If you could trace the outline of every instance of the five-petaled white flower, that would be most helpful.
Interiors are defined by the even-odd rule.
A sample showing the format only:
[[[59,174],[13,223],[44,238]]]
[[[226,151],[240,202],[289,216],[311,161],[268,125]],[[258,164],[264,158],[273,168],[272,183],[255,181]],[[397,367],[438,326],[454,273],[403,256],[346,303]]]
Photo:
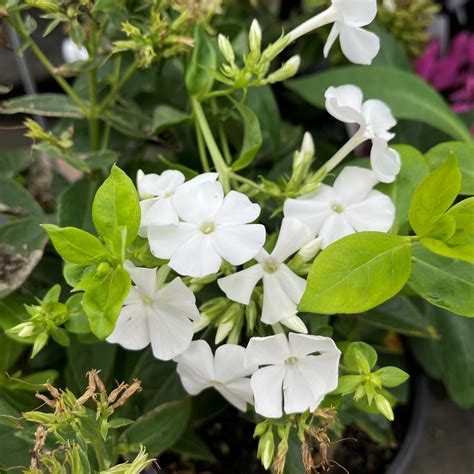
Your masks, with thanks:
[[[231,344],[222,345],[216,349],[215,358],[208,343],[204,340],[192,341],[188,349],[182,354],[175,358],[177,364],[177,371],[180,376],[182,384],[188,393],[195,395],[209,387],[214,387],[223,397],[240,410],[245,411],[248,403],[253,405],[253,399],[249,377],[256,369],[255,365],[244,367],[244,360],[245,350],[242,346]]]
[[[148,236],[151,252],[159,258],[169,259],[169,266],[180,274],[195,277],[203,277],[218,272],[223,259],[234,265],[240,265],[254,258],[263,246],[265,239],[265,227],[260,224],[249,224],[260,215],[260,207],[252,202],[242,193],[231,191],[224,197],[222,185],[218,182],[205,182],[189,189],[184,188],[175,193],[172,203],[181,221],[174,225],[148,227]]]
[[[283,334],[266,337],[255,337],[250,339],[245,354],[245,365],[251,367],[256,365],[263,366],[253,373],[251,380],[251,386],[255,401],[255,411],[263,416],[271,418],[278,418],[282,416],[282,403],[283,399],[284,412],[288,414],[304,412],[308,409],[314,411],[326,395],[335,389],[338,383],[338,369],[340,352],[332,339],[326,337],[289,333],[289,339]]]
[[[314,16],[297,27],[289,33],[289,40],[292,41],[309,32],[326,24],[333,23],[333,25],[324,48],[324,56],[327,57],[330,50],[339,35],[342,52],[351,62],[361,64],[370,64],[380,49],[380,42],[378,36],[371,32],[364,30],[362,27],[371,23],[375,18],[377,11],[377,4],[376,0],[332,0],[331,6],[319,14]]]
[[[140,350],[151,344],[153,353],[156,358],[163,360],[169,360],[186,350],[191,342],[193,335],[193,326],[192,321],[199,318],[199,311],[196,305],[194,293],[187,288],[179,277],[157,289],[157,269],[142,268],[131,265],[126,266],[134,284],[126,299],[113,332],[106,340],[111,343],[117,343],[126,349],[135,350]]]
[[[397,123],[389,108],[384,102],[374,99],[363,102],[363,95],[361,89],[353,85],[345,85],[337,87],[329,87],[325,93],[327,111],[333,116],[342,122],[359,124],[360,128],[354,137],[354,147],[366,140],[371,139],[373,144],[370,156],[371,166],[378,180],[386,183],[394,181],[395,177],[400,171],[401,163],[399,155],[395,150],[388,148],[387,144],[395,135],[388,131]]]
[[[286,199],[284,206],[284,216],[298,219],[310,228],[314,233],[322,238],[322,248],[326,247],[335,241],[354,232],[367,231],[387,232],[392,227],[395,215],[395,208],[390,198],[381,192],[372,189],[377,180],[371,170],[349,166],[344,168],[336,179],[333,186],[322,184],[313,193],[294,199]]]
[[[206,182],[211,182],[217,179],[217,173],[204,173],[193,178],[185,183],[185,177],[180,171],[172,170],[167,170],[160,174],[144,174],[140,169],[137,175],[137,187],[140,198],[141,216],[140,235],[146,238],[148,226],[159,225],[177,224],[180,221],[178,215],[173,205],[173,197],[178,190],[187,190],[196,185]]]
[[[87,49],[83,45],[79,46],[69,38],[63,40],[61,47],[63,57],[66,63],[72,63],[78,61],[84,61],[88,60],[89,56]]]
[[[299,326],[298,332],[307,332],[302,321],[297,327],[293,326],[301,320],[294,318],[297,313],[297,306],[305,290],[306,280],[296,275],[283,262],[312,239],[314,235],[308,227],[296,219],[284,218],[281,225],[281,229],[274,249],[269,255],[263,248],[256,257],[257,264],[233,274],[218,280],[218,284],[229,299],[244,304],[248,304],[254,289],[259,280],[263,278],[263,286],[264,290],[263,297],[262,322],[268,324],[283,323],[288,322],[294,330]]]

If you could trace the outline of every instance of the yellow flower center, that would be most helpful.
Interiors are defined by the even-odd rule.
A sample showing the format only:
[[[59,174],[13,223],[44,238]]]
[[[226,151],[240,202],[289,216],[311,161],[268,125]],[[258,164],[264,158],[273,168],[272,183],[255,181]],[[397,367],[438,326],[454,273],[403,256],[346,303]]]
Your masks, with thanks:
[[[212,222],[206,222],[201,225],[200,230],[203,234],[207,235],[212,233],[215,229],[215,224]]]

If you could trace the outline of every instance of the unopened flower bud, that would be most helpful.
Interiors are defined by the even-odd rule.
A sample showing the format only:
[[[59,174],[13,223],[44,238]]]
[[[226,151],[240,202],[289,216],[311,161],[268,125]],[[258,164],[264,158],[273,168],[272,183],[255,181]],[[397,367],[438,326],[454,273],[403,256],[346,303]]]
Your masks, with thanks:
[[[211,321],[205,314],[201,314],[199,318],[193,322],[193,325],[194,333],[196,333],[204,329],[209,325]]]
[[[282,65],[280,69],[277,70],[271,74],[267,78],[267,82],[271,84],[278,82],[283,81],[292,77],[297,73],[301,63],[300,55],[295,55]]]
[[[23,327],[19,330],[18,335],[19,337],[23,338],[27,338],[33,335],[34,331],[34,324],[30,322],[26,323],[24,323]]]
[[[268,46],[263,52],[261,58],[263,62],[267,62],[269,63],[277,56],[283,51],[290,42],[290,38],[286,35],[281,37],[276,41]]]
[[[251,52],[256,52],[260,53],[262,34],[261,28],[256,18],[252,22],[249,32],[249,48]]]
[[[264,434],[268,427],[268,422],[266,421],[265,421],[258,423],[255,427],[255,428],[253,436],[254,438],[259,437]]]
[[[201,313],[201,317],[206,316],[210,321],[214,320],[225,312],[229,305],[229,300],[224,297],[217,297],[212,299],[201,305],[200,309]]]
[[[268,430],[260,439],[258,446],[257,456],[260,460],[265,469],[268,469],[272,463],[274,451],[274,436],[272,431]]]
[[[245,312],[247,328],[247,333],[250,334],[253,332],[257,318],[257,306],[254,300],[252,299],[246,307]]]
[[[235,60],[235,55],[231,44],[228,38],[221,34],[219,34],[218,37],[218,45],[219,49],[224,57],[228,62],[232,64]]]
[[[215,338],[215,344],[217,345],[221,343],[230,333],[232,330],[234,326],[234,321],[230,320],[231,321],[223,322],[218,326]]]
[[[295,332],[307,334],[308,330],[301,318],[295,315],[292,316],[284,319],[279,322]]]
[[[375,394],[374,400],[377,408],[379,412],[385,416],[389,421],[393,421],[394,420],[394,416],[392,408],[390,402],[383,395],[379,394]]]
[[[317,255],[321,248],[322,242],[322,238],[318,237],[309,242],[305,245],[298,251],[297,255],[301,258],[302,262],[306,263],[310,261]]]

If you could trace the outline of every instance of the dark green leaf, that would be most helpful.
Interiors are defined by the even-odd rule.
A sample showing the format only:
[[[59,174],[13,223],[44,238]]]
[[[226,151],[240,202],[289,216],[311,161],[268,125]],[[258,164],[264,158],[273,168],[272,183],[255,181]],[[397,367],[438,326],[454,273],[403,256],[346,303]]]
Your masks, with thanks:
[[[203,460],[212,463],[217,462],[215,457],[206,444],[195,432],[188,428],[172,447],[171,450],[180,454],[189,456],[193,459]]]
[[[6,101],[3,101],[0,105],[0,114],[13,114],[22,113],[45,116],[56,117],[65,117],[78,119],[83,118],[82,111],[65,94],[46,93],[44,94],[30,95],[26,95]]]
[[[173,107],[166,105],[159,105],[154,109],[153,116],[153,123],[152,128],[154,134],[160,133],[169,128],[173,126],[178,125],[190,119],[190,115],[187,114]]]

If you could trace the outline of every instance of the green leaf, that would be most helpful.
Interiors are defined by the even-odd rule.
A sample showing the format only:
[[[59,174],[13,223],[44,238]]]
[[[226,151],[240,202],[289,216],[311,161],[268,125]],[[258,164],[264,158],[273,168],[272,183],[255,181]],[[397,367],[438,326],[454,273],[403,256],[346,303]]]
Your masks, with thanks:
[[[191,412],[191,400],[187,398],[180,401],[169,402],[159,406],[142,416],[126,429],[122,435],[120,441],[129,445],[139,446],[140,443],[146,446],[148,453],[153,456],[158,454],[169,448],[175,444],[183,433],[187,425]]]
[[[439,167],[434,170],[422,181],[415,191],[410,205],[409,218],[411,226],[417,235],[421,235],[428,234],[438,219],[447,211],[454,201],[459,193],[462,179],[455,156],[451,154],[447,160]]]
[[[468,198],[452,207],[443,217],[449,218],[453,220],[455,229],[448,239],[443,241],[430,238],[422,238],[420,243],[435,253],[451,258],[463,260],[474,264],[474,198]]]
[[[346,237],[335,242],[318,255],[314,262],[308,278],[307,288],[300,304],[300,310],[305,311],[326,314],[343,313],[356,313],[366,311],[384,302],[399,292],[408,279],[411,269],[411,252],[409,243],[404,237],[375,232],[360,232]]]
[[[411,64],[404,47],[399,41],[395,39],[393,35],[387,31],[387,29],[383,27],[376,22],[373,22],[368,29],[378,35],[380,42],[380,50],[372,62],[373,65],[382,66],[391,66],[408,71],[412,70]]]
[[[442,336],[438,341],[419,340],[409,341],[411,349],[416,359],[430,376],[442,380],[452,400],[464,409],[474,408],[474,343],[474,319],[465,318],[425,303],[427,318]]]
[[[201,97],[211,90],[213,83],[213,78],[212,71],[214,71],[216,62],[215,51],[210,43],[207,35],[201,26],[197,23],[195,27],[194,36],[195,44],[191,60],[186,72],[185,81],[188,92],[191,96]]]
[[[335,391],[331,392],[334,394],[340,394],[345,395],[353,392],[360,383],[363,383],[364,379],[362,375],[345,375],[339,377],[338,385]]]
[[[412,249],[413,257],[412,273],[409,282],[410,288],[422,297],[434,305],[464,316],[474,316],[474,266],[469,263],[440,256],[431,252],[419,244],[415,244]]]
[[[390,147],[393,148],[400,154],[402,164],[400,172],[396,179],[393,183],[379,185],[379,189],[390,196],[395,206],[395,218],[392,230],[395,233],[402,233],[404,234],[409,232],[408,215],[412,196],[420,182],[429,174],[429,167],[423,154],[416,149],[408,145],[394,145]]]
[[[116,229],[123,226],[127,229],[126,244],[127,246],[133,242],[137,235],[140,223],[140,208],[138,195],[135,187],[132,181],[124,172],[114,165],[109,176],[97,191],[93,204],[92,211],[92,218],[97,231],[101,236],[109,242],[113,241]]]
[[[370,345],[363,342],[354,342],[349,345],[344,353],[344,365],[350,370],[362,374],[368,374],[375,365],[378,357],[376,352]]]
[[[127,271],[121,267],[117,268],[108,272],[100,282],[85,292],[83,298],[83,307],[88,317],[90,326],[94,335],[100,339],[105,339],[113,330],[124,301],[130,289],[131,282],[130,277]]]
[[[59,225],[62,227],[76,227],[90,232],[94,231],[92,220],[92,204],[95,193],[97,189],[97,184],[88,178],[84,178],[75,182],[63,192],[59,198],[58,211]]]
[[[429,166],[434,169],[442,164],[451,153],[455,155],[458,161],[462,176],[461,194],[466,195],[474,195],[474,144],[461,142],[452,141],[439,144],[430,149],[425,155]]]
[[[88,273],[94,268],[88,265],[79,265],[71,263],[66,262],[63,269],[63,274],[66,281],[68,285],[69,285],[73,288],[75,288],[85,276]]]
[[[101,170],[105,171],[109,169],[117,160],[117,153],[111,150],[102,150],[98,151],[95,151],[88,154],[85,161],[88,166],[91,170]]]
[[[108,255],[99,239],[91,234],[75,227],[69,227],[61,228],[55,225],[49,224],[43,224],[42,226],[48,234],[56,250],[65,261],[81,265],[87,265],[105,258]]]
[[[33,163],[34,159],[30,148],[22,148],[20,149],[8,149],[0,151],[0,175],[4,177],[13,177],[17,174],[25,169]]]
[[[82,294],[75,294],[69,298],[66,302],[68,309],[68,319],[65,325],[66,329],[71,333],[86,334],[90,332],[90,328],[88,319],[86,314],[83,309],[82,304]]]
[[[72,102],[65,94],[50,93],[45,94],[27,95],[5,101],[0,104],[0,114],[13,114],[22,113],[53,117],[63,117],[79,119],[83,118],[83,114],[79,107]]]
[[[404,296],[397,296],[393,298],[363,315],[363,321],[372,326],[389,330],[393,330],[401,334],[414,337],[428,338],[432,339],[437,337],[436,329],[430,325],[428,321],[414,303],[408,298]]]
[[[32,215],[43,215],[43,211],[40,205],[35,200],[31,194],[22,186],[12,179],[8,178],[0,177],[0,200],[1,212],[3,214],[15,217],[24,217]]]
[[[17,359],[25,349],[25,345],[15,341],[7,336],[6,334],[0,332],[0,346],[2,349],[0,352],[0,381],[1,378]]]
[[[387,366],[382,368],[374,373],[379,376],[383,386],[386,387],[395,387],[405,382],[410,376],[404,371],[397,367]]]
[[[286,82],[286,86],[314,106],[324,108],[325,101],[324,93],[329,86],[336,86],[343,85],[349,82],[361,88],[364,94],[364,99],[379,99],[385,102],[391,109],[396,118],[420,121],[439,129],[456,139],[471,143],[472,139],[469,129],[463,123],[451,110],[443,98],[422,79],[412,73],[392,67],[380,66],[344,66]]]
[[[232,169],[235,171],[240,170],[250,165],[253,159],[258,152],[262,144],[262,137],[258,118],[254,112],[248,107],[229,97],[233,104],[240,114],[243,122],[243,140],[242,147],[240,151],[238,159],[232,164]]]
[[[152,129],[154,134],[160,133],[173,126],[175,126],[189,120],[191,116],[175,108],[168,105],[163,104],[157,106],[154,110],[153,114],[153,118]]]
[[[189,429],[188,428],[172,447],[171,450],[180,454],[186,455],[194,459],[206,461],[212,463],[217,462],[215,457],[206,444],[193,430]]]

